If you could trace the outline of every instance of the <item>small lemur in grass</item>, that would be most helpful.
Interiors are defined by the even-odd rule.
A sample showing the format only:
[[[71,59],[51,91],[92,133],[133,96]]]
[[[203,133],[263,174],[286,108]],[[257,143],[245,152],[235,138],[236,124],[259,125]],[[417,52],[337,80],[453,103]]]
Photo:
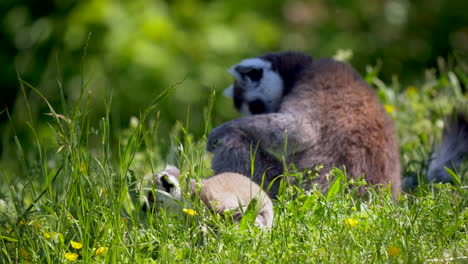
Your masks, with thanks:
[[[284,166],[292,162],[298,170],[313,169],[320,164],[324,166],[315,180],[326,192],[328,180],[326,176],[333,167],[345,169],[348,176],[354,178],[364,175],[366,182],[372,185],[386,186],[390,183],[394,197],[400,189],[401,182],[399,153],[392,122],[374,92],[355,70],[346,64],[329,59],[314,61],[310,56],[295,52],[278,52],[247,59],[233,66],[229,71],[234,77],[234,84],[225,91],[226,95],[232,97],[235,107],[245,116],[225,123],[212,130],[208,137],[207,150],[213,153],[212,168],[216,174],[227,172],[235,172],[246,175],[253,175],[253,181],[260,183],[264,180],[264,187],[272,185],[268,192],[271,197],[276,197],[280,181],[275,179],[284,173]],[[251,172],[251,153],[255,153],[253,171]],[[283,156],[286,162],[281,161],[277,156]],[[364,193],[364,189],[360,189],[360,194]]]
[[[272,202],[266,193],[255,183],[245,176],[235,173],[222,173],[213,176],[207,179],[202,179],[199,188],[193,179],[190,179],[189,188],[190,196],[193,198],[197,197],[202,200],[207,207],[214,212],[222,215],[229,211],[231,212],[234,222],[240,222],[250,203],[254,200],[258,213],[255,220],[255,224],[262,228],[272,227],[274,214]],[[178,168],[168,165],[165,170],[156,174],[153,183],[157,191],[163,191],[166,193],[156,193],[156,198],[153,192],[149,192],[147,196],[149,205],[149,208],[162,207],[171,210],[180,210],[180,206],[178,202],[182,201],[182,192],[179,181],[180,173]],[[144,210],[149,209],[144,207]]]

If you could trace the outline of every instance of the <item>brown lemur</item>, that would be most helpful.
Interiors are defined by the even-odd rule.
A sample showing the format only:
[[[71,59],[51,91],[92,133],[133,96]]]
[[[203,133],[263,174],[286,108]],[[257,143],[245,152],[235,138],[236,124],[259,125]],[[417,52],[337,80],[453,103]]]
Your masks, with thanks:
[[[271,184],[268,192],[271,198],[276,197],[280,181],[274,179],[284,173],[284,163],[276,157],[285,156],[286,164],[293,163],[299,170],[312,169],[321,164],[323,168],[315,181],[326,191],[328,181],[326,175],[333,168],[345,169],[348,177],[357,178],[363,175],[367,183],[373,185],[386,186],[391,183],[392,193],[395,197],[401,186],[401,169],[399,153],[392,122],[374,92],[355,70],[346,64],[329,59],[314,61],[310,56],[296,52],[278,52],[247,59],[233,66],[229,71],[235,79],[233,85],[226,89],[225,94],[233,98],[234,106],[245,116],[220,125],[212,130],[207,140],[207,150],[213,153],[211,166],[215,174],[226,172],[234,172],[249,176],[257,183],[265,188]],[[252,152],[255,154],[253,167],[255,171],[251,171]],[[310,187],[310,181],[305,188]]]
[[[328,59],[324,59],[314,62],[310,56],[295,52],[282,52],[268,54],[244,60],[229,69],[235,79],[234,84],[225,90],[225,94],[233,99],[235,106],[245,117],[225,123],[212,131],[208,140],[207,149],[214,153],[212,167],[216,173],[231,171],[253,176],[254,181],[260,184],[265,172],[264,187],[268,186],[275,178],[283,173],[284,164],[271,153],[284,154],[287,162],[294,162],[298,169],[313,168],[319,164],[325,165],[317,181],[326,191],[327,187],[326,175],[332,167],[345,168],[348,175],[354,178],[364,175],[367,182],[373,185],[386,185],[391,182],[394,197],[401,187],[399,154],[391,122],[372,89],[366,84],[355,70],[345,64]],[[468,112],[465,108],[456,110],[447,118],[442,140],[436,147],[430,161],[427,177],[430,182],[451,182],[452,180],[446,168],[452,169],[465,178],[468,170]],[[256,153],[253,172],[249,171],[252,150]],[[268,192],[273,197],[278,192],[278,180]]]
[[[268,228],[272,226],[273,222],[274,214],[272,202],[264,191],[255,183],[245,176],[235,173],[222,173],[213,176],[207,179],[202,179],[198,186],[194,179],[190,179],[188,188],[189,194],[192,199],[196,197],[201,200],[209,209],[218,214],[223,215],[229,210],[235,223],[240,222],[249,205],[254,199],[256,204],[252,204],[257,212],[255,224],[262,228]],[[152,182],[156,192],[154,193],[150,191],[147,195],[148,205],[143,207],[145,211],[149,208],[163,208],[169,211],[181,211],[180,203],[183,198],[183,191],[180,184],[180,172],[178,168],[168,165],[166,169],[156,174]]]

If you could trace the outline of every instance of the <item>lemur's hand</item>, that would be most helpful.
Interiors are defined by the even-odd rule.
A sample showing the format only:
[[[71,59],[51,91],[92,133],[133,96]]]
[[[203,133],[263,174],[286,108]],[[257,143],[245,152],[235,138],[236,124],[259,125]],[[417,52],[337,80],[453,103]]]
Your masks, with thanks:
[[[231,121],[223,124],[213,129],[210,133],[208,137],[206,148],[209,152],[212,152],[223,145],[229,137],[238,136],[242,133],[241,132],[233,126],[233,122]]]

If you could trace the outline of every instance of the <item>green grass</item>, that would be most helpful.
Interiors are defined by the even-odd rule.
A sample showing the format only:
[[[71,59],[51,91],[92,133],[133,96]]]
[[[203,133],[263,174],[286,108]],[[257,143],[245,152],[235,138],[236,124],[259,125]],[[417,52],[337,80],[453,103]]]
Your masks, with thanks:
[[[292,186],[274,203],[275,217],[273,229],[265,232],[253,226],[241,224],[238,228],[210,212],[198,201],[187,202],[176,212],[145,213],[140,210],[148,177],[169,163],[177,163],[186,177],[201,178],[210,176],[209,156],[204,149],[205,138],[195,139],[190,135],[190,128],[179,122],[173,127],[170,153],[160,153],[162,141],[158,136],[158,105],[165,96],[170,96],[170,88],[153,101],[145,112],[130,122],[129,127],[118,135],[113,135],[110,116],[106,115],[97,123],[92,123],[89,114],[91,109],[84,84],[79,100],[73,103],[63,101],[61,112],[50,106],[48,137],[30,125],[30,131],[35,139],[34,144],[25,146],[13,131],[17,153],[11,153],[17,160],[16,170],[4,162],[0,163],[0,263],[68,263],[65,253],[75,253],[79,256],[75,263],[159,263],[164,262],[209,263],[398,263],[466,263],[468,256],[468,199],[465,175],[458,175],[464,179],[462,184],[423,184],[410,192],[401,194],[397,202],[393,201],[388,190],[370,190],[366,200],[357,199],[355,193],[347,191],[347,181],[337,182],[328,194],[323,195],[314,188],[308,191]],[[365,79],[373,85],[395,121],[406,175],[423,178],[432,146],[440,137],[444,115],[450,113],[454,106],[466,104],[468,97],[462,90],[462,84],[467,87],[467,75],[457,68],[453,71],[442,71],[438,74],[428,73],[422,83],[404,88],[396,80],[391,84],[382,83],[377,77],[375,69],[369,69]],[[205,131],[209,131],[214,94],[207,102]],[[183,213],[181,208],[193,208],[197,213],[194,217]],[[31,89],[47,101],[35,88],[23,82],[24,89]],[[112,106],[109,99],[102,101],[109,113]],[[84,247],[77,249],[72,247],[71,241],[80,242]],[[346,177],[342,172],[335,170],[334,175],[342,180]],[[116,145],[110,143],[112,136],[120,139]]]

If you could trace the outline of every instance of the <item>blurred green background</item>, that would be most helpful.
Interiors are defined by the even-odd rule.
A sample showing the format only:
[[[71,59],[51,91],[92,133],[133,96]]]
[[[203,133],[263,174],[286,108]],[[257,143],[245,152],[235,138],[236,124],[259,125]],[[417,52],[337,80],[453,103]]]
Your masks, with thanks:
[[[59,113],[64,113],[69,106],[61,104],[60,85],[65,92],[63,96],[67,102],[73,102],[79,97],[82,85],[90,80],[85,96],[89,97],[90,114],[96,121],[105,114],[105,102],[110,102],[111,125],[115,136],[123,128],[128,128],[132,116],[138,116],[162,90],[179,82],[173,93],[159,105],[161,142],[169,142],[166,137],[176,120],[185,120],[190,110],[190,131],[197,137],[202,136],[204,126],[203,113],[211,90],[222,91],[232,81],[225,69],[242,59],[270,51],[295,50],[307,52],[316,58],[334,56],[339,50],[352,51],[353,56],[349,62],[363,74],[367,65],[380,65],[379,77],[388,82],[396,77],[405,85],[423,79],[425,68],[436,67],[439,56],[455,63],[466,63],[468,51],[468,2],[464,0],[356,0],[285,1],[273,0],[236,0],[220,1],[198,0],[134,0],[130,1],[94,0],[28,0],[1,0],[0,5],[0,72],[2,83],[1,109],[8,108],[0,116],[1,146],[2,160],[13,159],[15,150],[14,133],[26,143],[34,140],[29,126],[34,127],[40,138],[52,133],[47,124],[50,117],[44,114],[50,112],[44,101],[27,86],[22,92],[17,76],[39,89]],[[228,99],[218,96],[212,114],[215,124],[233,118],[237,115]]]

